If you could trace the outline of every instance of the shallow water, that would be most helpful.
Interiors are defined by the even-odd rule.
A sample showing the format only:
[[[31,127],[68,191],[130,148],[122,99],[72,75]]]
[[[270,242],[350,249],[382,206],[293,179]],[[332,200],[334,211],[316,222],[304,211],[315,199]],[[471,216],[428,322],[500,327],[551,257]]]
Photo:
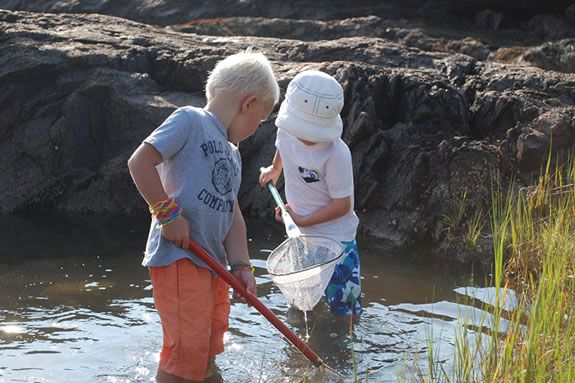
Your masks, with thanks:
[[[22,219],[0,218],[2,245],[0,255],[0,382],[153,382],[161,340],[161,326],[153,306],[151,286],[146,269],[140,265],[147,227],[140,222],[108,222],[97,219],[72,221],[64,219]],[[345,377],[338,381],[353,381],[355,364],[360,381],[379,382],[414,380],[414,366],[426,369],[428,342],[433,339],[434,357],[450,369],[456,333],[462,319],[476,323],[489,317],[481,309],[481,301],[490,301],[493,290],[477,288],[485,283],[467,271],[453,272],[435,268],[419,259],[406,261],[385,253],[372,241],[360,240],[364,313],[351,338],[348,322],[332,319],[323,303],[309,313],[310,337],[308,344],[331,367]],[[231,310],[230,329],[226,336],[226,351],[216,360],[224,382],[330,382],[339,380],[333,373],[317,370],[254,309],[235,302]],[[255,264],[260,299],[300,336],[306,336],[302,316],[290,312],[285,300],[266,275],[265,257],[283,238],[281,225],[249,223],[248,227],[252,257]],[[474,305],[460,304],[467,296],[476,298]]]

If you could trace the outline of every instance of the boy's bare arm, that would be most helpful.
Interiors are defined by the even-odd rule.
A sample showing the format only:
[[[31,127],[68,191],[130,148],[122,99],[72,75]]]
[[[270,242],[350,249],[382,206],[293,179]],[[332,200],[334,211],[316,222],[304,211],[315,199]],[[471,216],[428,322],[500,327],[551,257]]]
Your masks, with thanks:
[[[157,202],[168,198],[168,197],[161,183],[159,175],[155,167],[163,161],[161,154],[150,144],[142,143],[132,155],[128,162],[130,173],[139,192],[150,206]]]
[[[343,216],[348,213],[351,208],[351,196],[348,197],[333,199],[329,204],[318,210],[306,216],[301,216],[294,213],[288,204],[286,208],[297,225],[303,227],[310,226],[330,221]],[[279,218],[276,210],[276,219]]]
[[[237,199],[234,201],[234,214],[232,224],[228,233],[224,241],[224,246],[229,265],[240,264],[244,264],[249,265],[249,258],[247,238],[246,227]],[[241,268],[233,274],[240,279],[248,291],[255,295],[256,295],[256,287],[255,278],[252,272],[247,268]],[[239,295],[234,294],[234,298],[239,299]]]
[[[162,185],[156,166],[163,161],[161,154],[150,144],[142,143],[132,155],[128,162],[129,171],[139,192],[149,205],[153,205],[159,201],[166,200],[168,196]],[[189,244],[189,225],[186,219],[180,215],[171,222],[162,226],[162,235],[167,239],[174,242],[177,246],[186,249]]]
[[[274,157],[272,161],[272,165],[267,167],[260,175],[259,180],[261,186],[265,186],[270,180],[275,185],[283,169],[283,165],[281,157],[279,152],[276,148],[276,151]]]
[[[282,169],[283,169],[283,165],[280,153],[279,154],[279,150],[276,149],[273,160],[272,161],[272,167],[281,173]]]

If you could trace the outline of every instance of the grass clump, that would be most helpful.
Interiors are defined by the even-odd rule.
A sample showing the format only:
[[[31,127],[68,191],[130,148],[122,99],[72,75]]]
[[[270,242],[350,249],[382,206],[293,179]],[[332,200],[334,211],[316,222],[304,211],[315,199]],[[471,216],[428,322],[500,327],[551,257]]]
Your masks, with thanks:
[[[512,187],[508,194],[498,191],[494,194],[491,215],[491,229],[493,238],[494,264],[492,276],[495,289],[495,303],[483,306],[491,322],[480,329],[463,325],[454,348],[453,368],[446,372],[443,368],[430,368],[434,371],[441,371],[441,376],[426,377],[423,381],[468,382],[575,382],[575,166],[572,160],[567,166],[552,168],[550,160],[534,186],[518,190]],[[518,303],[512,310],[504,309],[510,286],[519,293]]]

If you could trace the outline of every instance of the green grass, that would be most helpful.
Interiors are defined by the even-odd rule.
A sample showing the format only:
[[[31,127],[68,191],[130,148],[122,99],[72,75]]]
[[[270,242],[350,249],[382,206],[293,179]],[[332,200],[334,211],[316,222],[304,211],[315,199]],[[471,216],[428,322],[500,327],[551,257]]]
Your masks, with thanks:
[[[575,174],[575,167],[571,160],[566,168],[552,167],[550,159],[535,186],[518,190],[512,186],[509,192],[495,191],[490,219],[493,238],[494,261],[492,286],[502,293],[496,295],[494,304],[483,307],[492,317],[492,322],[483,335],[464,323],[456,337],[453,362],[454,368],[448,372],[437,366],[430,366],[426,377],[421,381],[468,382],[575,382]],[[520,293],[518,306],[509,313],[503,309],[509,287]],[[438,363],[430,346],[430,364]],[[497,331],[503,320],[508,325],[506,331]],[[480,228],[479,219],[473,227]],[[455,214],[456,221],[460,214]]]
[[[453,358],[449,369],[438,360],[439,355],[431,326],[427,351],[427,367],[415,365],[410,377],[405,369],[398,381],[473,383],[515,383],[546,382],[575,383],[575,164],[572,160],[565,168],[552,167],[550,160],[534,186],[520,189],[512,184],[508,191],[495,190],[489,219],[493,245],[493,269],[490,284],[497,292],[492,303],[483,305],[484,317],[474,324],[467,318],[460,318],[461,324],[455,338]],[[466,191],[460,201],[456,201],[450,215],[443,217],[449,230],[466,227],[469,246],[475,246],[479,236],[484,229],[482,215],[478,213],[465,222]],[[372,381],[372,377],[358,372],[358,363],[352,341],[353,382]],[[505,308],[512,288],[517,293],[518,303],[513,309]],[[504,325],[505,331],[500,331],[500,325]],[[474,302],[461,302],[463,306]]]
[[[446,244],[455,241],[459,241],[464,248],[468,251],[472,251],[476,249],[480,237],[484,226],[484,217],[481,211],[476,211],[472,213],[467,212],[468,208],[468,191],[466,188],[459,198],[454,199],[452,204],[449,208],[449,213],[442,216],[443,223],[445,227],[444,229],[447,239]]]

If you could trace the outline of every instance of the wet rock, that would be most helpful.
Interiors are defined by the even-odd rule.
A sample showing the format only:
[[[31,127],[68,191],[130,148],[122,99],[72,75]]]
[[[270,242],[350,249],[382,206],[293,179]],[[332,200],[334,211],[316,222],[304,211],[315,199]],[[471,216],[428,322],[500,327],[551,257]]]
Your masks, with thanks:
[[[445,50],[450,52],[466,54],[476,59],[481,61],[486,60],[489,56],[491,52],[489,48],[484,44],[480,41],[472,38],[465,38],[461,40],[456,40],[447,42],[445,46]]]
[[[491,52],[487,46],[481,42],[473,38],[467,37],[460,40],[450,40],[442,38],[434,38],[430,37],[419,30],[416,29],[409,32],[401,39],[401,43],[411,47],[415,47],[421,50],[442,52],[461,53],[472,57],[478,60],[486,60],[489,56]]]
[[[248,17],[231,17],[195,20],[187,23],[172,25],[168,29],[180,32],[219,36],[249,36],[272,37],[286,39],[309,40],[332,39],[347,37],[361,36],[380,37],[393,39],[403,23],[385,19],[371,15],[363,17],[356,17],[334,20],[315,20]]]
[[[357,0],[352,3],[342,0],[323,0],[312,2],[298,0],[289,2],[274,0],[246,0],[242,1],[224,0],[209,2],[194,0],[181,1],[167,0],[127,0],[121,1],[109,0],[87,1],[55,0],[4,0],[1,5],[2,9],[57,13],[96,13],[116,16],[152,24],[167,25],[185,22],[196,19],[224,17],[230,15],[274,18],[327,19],[355,17],[370,14],[388,18],[394,17],[399,14],[438,18],[439,17],[453,18],[458,15],[468,15],[472,18],[481,11],[490,10],[495,13],[501,12],[520,15],[531,14],[562,13],[571,2],[562,0],[557,1],[521,0],[506,1],[492,0],[431,0],[423,2],[419,0]]]
[[[499,29],[500,26],[503,19],[503,12],[496,12],[490,9],[486,9],[477,13],[475,16],[475,21],[477,25],[481,28],[495,30]]]
[[[566,39],[555,42],[549,42],[528,51],[523,57],[524,60],[542,69],[553,70],[563,72],[575,73],[575,39]]]
[[[347,1],[339,0],[323,0],[312,2],[301,0],[287,2],[278,0],[246,0],[242,1],[228,0],[221,0],[210,2],[195,0],[180,1],[168,0],[127,0],[119,2],[114,0],[84,1],[50,0],[5,0],[0,4],[1,8],[10,10],[58,13],[96,13],[120,17],[146,23],[166,26],[185,23],[195,20],[204,19],[214,19],[233,16],[238,17],[256,17],[282,19],[324,20],[333,19],[343,19],[373,15],[388,18],[397,18],[401,14],[417,14],[422,3],[418,0],[389,0],[385,1],[367,0],[356,1],[352,4]],[[431,9],[438,14],[442,14],[450,10],[449,3],[432,4]]]
[[[543,159],[547,157],[547,153],[549,148],[549,137],[542,132],[529,128],[524,132],[523,132],[517,145],[519,168],[522,170],[535,170],[542,165]]]
[[[537,15],[530,19],[526,27],[528,31],[546,40],[554,40],[572,37],[575,35],[575,27],[572,21],[566,12],[564,15],[553,15],[547,14],[541,15]]]
[[[566,18],[572,22],[575,22],[575,4],[572,4],[566,8],[565,13]]]
[[[503,47],[497,49],[491,56],[492,61],[508,64],[512,64],[516,63],[521,60],[524,55],[527,51],[527,49],[523,47],[514,47],[506,48],[508,47]]]
[[[145,210],[145,205],[127,174],[126,160],[141,141],[179,105],[204,105],[202,93],[206,76],[219,59],[251,46],[266,53],[274,64],[282,90],[297,73],[305,69],[318,69],[333,75],[342,84],[345,94],[343,138],[351,148],[355,178],[356,208],[361,216],[360,233],[380,239],[394,249],[429,242],[439,254],[447,237],[445,217],[452,213],[454,201],[465,199],[464,219],[452,232],[461,231],[473,220],[472,211],[488,208],[492,182],[504,182],[537,168],[545,159],[546,141],[558,142],[557,151],[569,149],[573,143],[573,108],[575,101],[575,79],[572,74],[546,71],[528,66],[479,61],[467,55],[411,48],[386,38],[356,36],[332,40],[310,41],[238,36],[230,37],[180,33],[118,18],[100,15],[40,14],[0,11],[0,38],[3,48],[0,58],[0,154],[0,212],[61,212],[71,214],[136,214]],[[243,181],[239,197],[244,214],[271,219],[273,203],[268,192],[257,183],[258,168],[272,161],[275,110],[268,122],[240,146],[243,160]]]
[[[520,171],[534,171],[539,169],[545,163],[551,146],[558,155],[564,149],[568,149],[572,147],[574,143],[575,125],[575,113],[573,108],[567,109],[562,109],[552,110],[541,115],[535,119],[524,129],[519,138],[517,144],[517,157]]]

